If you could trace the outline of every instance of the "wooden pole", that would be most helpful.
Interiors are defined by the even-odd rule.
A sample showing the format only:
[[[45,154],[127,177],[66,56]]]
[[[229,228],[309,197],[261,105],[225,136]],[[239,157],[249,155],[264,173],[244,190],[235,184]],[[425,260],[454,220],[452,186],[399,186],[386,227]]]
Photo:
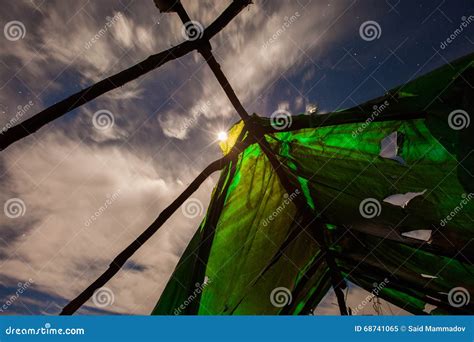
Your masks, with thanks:
[[[194,41],[188,41],[167,50],[151,56],[145,60],[133,66],[88,87],[51,106],[45,109],[28,119],[19,124],[4,131],[0,132],[0,151],[19,140],[32,134],[45,125],[74,109],[82,105],[91,101],[101,95],[114,89],[118,88],[131,81],[155,69],[168,62],[183,56],[192,51],[199,48],[205,44],[214,36],[219,32],[242,10],[250,3],[250,0],[234,0],[214,22],[209,27],[204,30],[202,38]]]
[[[233,151],[224,157],[210,164],[190,185],[176,200],[161,213],[152,225],[148,228],[133,242],[113,260],[109,267],[103,274],[62,310],[61,315],[71,315],[91,297],[95,291],[104,285],[116,274],[130,257],[151,237],[210,174],[222,168],[236,152],[238,148],[234,145]],[[277,158],[266,139],[262,127],[257,123],[252,121],[251,117],[245,110],[213,55],[212,55],[210,42],[206,40],[197,48],[208,64],[232,104],[243,121],[247,130],[262,149],[270,162],[287,193],[294,193],[298,188],[289,178],[284,166]],[[341,314],[348,315],[342,291],[343,278],[338,271],[325,243],[324,238],[318,240],[321,245],[330,269],[333,286],[337,296]],[[302,210],[305,216],[312,212],[303,198],[296,196],[294,202]],[[183,6],[178,2],[176,10],[184,25],[191,21]],[[318,230],[322,233],[322,225]],[[315,222],[319,225],[319,219]]]
[[[282,185],[289,194],[294,193],[298,188],[295,182],[291,182],[287,172],[285,172],[285,167],[277,158],[266,139],[262,127],[257,123],[252,122],[250,116],[245,109],[236,95],[233,89],[212,53],[212,48],[209,43],[197,49],[204,58],[214,74],[220,85],[226,94],[229,100],[245,124],[246,128],[261,148],[269,160]],[[316,217],[308,222],[308,227],[314,220],[314,225],[321,234],[317,234],[318,240],[325,255],[326,261],[330,270],[332,283],[338,302],[341,315],[348,315],[347,310],[342,289],[346,286],[343,278],[330,251],[325,242],[323,234],[324,225]],[[191,20],[181,3],[177,1],[174,6],[174,9],[178,14],[182,22],[185,27],[191,23]],[[305,199],[297,195],[294,199],[295,205],[300,208],[305,216],[309,215],[312,211],[307,204]]]
[[[95,291],[105,285],[123,266],[126,262],[144,243],[150,239],[167,220],[199,187],[210,175],[216,171],[220,170],[234,158],[235,158],[243,147],[237,143],[233,148],[226,156],[213,162],[206,167],[191,183],[169,206],[164,209],[150,226],[141,234],[111,262],[107,270],[74,299],[65,306],[59,315],[71,315],[79,309],[85,302],[91,298]]]

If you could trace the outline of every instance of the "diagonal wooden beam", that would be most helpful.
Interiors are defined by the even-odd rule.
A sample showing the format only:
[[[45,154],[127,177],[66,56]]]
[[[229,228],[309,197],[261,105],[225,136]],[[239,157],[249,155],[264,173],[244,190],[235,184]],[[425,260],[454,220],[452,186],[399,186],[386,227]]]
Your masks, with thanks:
[[[102,274],[90,285],[74,299],[67,304],[59,315],[71,315],[75,312],[88,300],[92,297],[95,291],[103,286],[123,267],[126,262],[142,245],[148,241],[169,218],[199,187],[211,174],[223,168],[231,162],[236,160],[238,154],[251,142],[250,140],[244,143],[237,143],[228,154],[208,165],[172,203],[161,212],[154,222],[118,255],[114,259],[109,265],[108,269]]]
[[[226,77],[217,61],[212,53],[212,48],[209,42],[198,48],[198,52],[203,56],[218,82],[236,111],[243,121],[246,128],[249,133],[258,144],[269,160],[280,180],[283,186],[288,193],[293,193],[296,189],[290,180],[288,175],[285,171],[285,167],[276,157],[265,137],[264,132],[260,124],[254,120],[252,118],[245,109],[236,94]],[[193,23],[180,1],[176,1],[172,7],[177,13],[185,27],[189,27]],[[295,203],[301,202],[299,207],[303,207],[305,204],[303,199],[296,197]]]
[[[276,156],[265,137],[263,127],[257,122],[252,120],[251,116],[247,112],[238,98],[222,70],[219,64],[212,53],[212,47],[209,43],[197,49],[206,61],[236,111],[244,122],[246,128],[249,133],[259,145],[262,150],[269,160],[282,185],[289,194],[294,193],[298,190],[302,193],[295,181],[291,179],[284,166]],[[337,298],[341,315],[348,315],[347,307],[345,303],[344,294],[342,290],[346,285],[344,280],[332,254],[329,249],[323,235],[324,225],[319,218],[314,217],[314,213],[307,203],[305,199],[297,195],[294,199],[295,205],[301,210],[303,217],[307,218],[307,223],[304,227],[312,226],[316,231],[317,240],[323,251],[330,272],[332,285]],[[185,27],[193,23],[179,0],[177,0],[173,6],[173,10],[176,11],[182,22]],[[291,234],[290,234],[283,245],[290,242]],[[281,248],[279,252],[284,252]]]
[[[204,30],[202,38],[194,41],[187,41],[167,50],[151,56],[139,63],[88,87],[49,107],[45,109],[23,122],[0,133],[0,151],[19,140],[32,134],[45,125],[74,109],[82,105],[91,101],[101,95],[122,86],[127,83],[138,78],[168,62],[183,56],[190,52],[199,48],[208,43],[209,40],[219,32],[239,13],[252,1],[249,0],[234,0],[210,26]]]

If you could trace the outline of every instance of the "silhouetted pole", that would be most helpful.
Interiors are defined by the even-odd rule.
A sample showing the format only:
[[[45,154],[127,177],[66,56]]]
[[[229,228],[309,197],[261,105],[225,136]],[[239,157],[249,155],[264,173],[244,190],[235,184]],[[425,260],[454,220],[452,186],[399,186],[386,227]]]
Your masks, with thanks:
[[[205,59],[228,98],[239,115],[244,122],[245,126],[248,131],[259,145],[269,160],[282,185],[289,194],[294,193],[298,190],[297,182],[292,182],[285,171],[285,167],[277,158],[266,139],[263,130],[259,124],[251,120],[251,116],[247,113],[221,69],[219,64],[212,53],[211,43],[207,43],[197,49]],[[342,289],[346,287],[345,282],[338,268],[333,256],[326,243],[323,234],[324,225],[319,218],[316,217],[308,222],[308,226],[313,226],[317,231],[317,240],[324,253],[331,275],[331,280],[338,302],[341,315],[346,315],[348,314]],[[184,26],[188,27],[192,22],[186,11],[179,0],[174,2],[169,11],[176,11]],[[294,200],[296,206],[302,211],[305,216],[313,212],[309,207],[305,199],[300,196],[296,196]],[[158,0],[158,2],[168,2],[170,1]]]
[[[76,108],[91,101],[101,95],[114,89],[118,88],[135,79],[159,67],[165,63],[183,56],[205,44],[220,31],[244,8],[250,3],[250,0],[234,0],[215,21],[204,30],[202,38],[194,41],[188,41],[167,50],[151,56],[145,60],[131,67],[94,84],[45,109],[23,122],[4,131],[0,132],[0,151],[19,140],[32,134],[45,125],[62,116]]]
[[[149,239],[150,239],[167,220],[199,187],[211,174],[223,168],[231,160],[237,156],[240,151],[241,146],[237,144],[226,156],[213,162],[206,167],[191,183],[169,206],[164,209],[150,226],[141,234],[110,263],[109,268],[90,285],[74,299],[65,306],[59,315],[71,315],[75,312],[88,300],[92,297],[95,291],[105,285],[123,266],[130,257]]]
[[[234,146],[231,153],[209,165],[172,204],[161,213],[151,226],[114,259],[107,270],[78,296],[62,309],[61,315],[71,315],[85,303],[94,293],[98,289],[107,283],[121,268],[130,257],[151,237],[210,174],[220,169],[239,151],[238,146]],[[285,171],[285,167],[277,158],[266,139],[262,128],[245,110],[211,52],[211,46],[207,38],[197,49],[205,59],[232,104],[243,121],[247,130],[265,153],[283,186],[288,193],[294,193],[298,188],[295,181],[292,183]],[[337,297],[340,310],[342,315],[347,315],[347,310],[342,289],[345,283],[329,250],[322,234],[324,227],[319,219],[310,217],[312,211],[304,199],[296,195],[294,202],[306,218],[311,218],[307,223],[307,226],[314,224],[318,233],[317,239],[325,255],[331,275],[332,284]],[[161,6],[165,3],[167,12],[176,11],[185,25],[191,21],[184,8],[179,1],[167,0],[155,0],[156,4]],[[235,0],[245,7],[250,1],[243,2]],[[219,21],[219,17],[214,23]],[[171,6],[170,1],[174,2]]]
[[[59,315],[71,315],[79,309],[85,302],[91,298],[95,291],[107,283],[121,268],[132,255],[152,236],[181,205],[202,183],[209,175],[223,167],[240,152],[241,144],[236,144],[228,154],[222,158],[210,164],[169,206],[161,212],[155,221],[136,239],[113,260],[106,271],[74,299],[65,306]],[[236,0],[226,9],[222,15],[217,18],[207,31],[211,37],[221,29],[244,7],[251,1],[240,1]]]

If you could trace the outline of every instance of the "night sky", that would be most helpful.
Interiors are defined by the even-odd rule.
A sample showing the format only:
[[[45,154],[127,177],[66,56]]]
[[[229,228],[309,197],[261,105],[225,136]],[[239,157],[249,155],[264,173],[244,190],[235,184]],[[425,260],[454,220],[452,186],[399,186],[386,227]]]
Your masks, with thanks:
[[[0,202],[3,206],[11,199],[21,199],[22,213],[16,217],[0,211],[0,314],[55,314],[103,271],[117,254],[155,219],[159,212],[177,196],[208,163],[222,156],[216,140],[219,132],[228,129],[239,119],[200,54],[193,52],[158,69],[73,111],[29,137],[0,152]],[[248,112],[269,117],[276,109],[284,109],[293,114],[304,113],[314,106],[322,113],[343,109],[384,94],[387,90],[474,51],[474,6],[473,0],[416,0],[256,1],[212,40],[214,54]],[[0,56],[0,124],[3,128],[13,119],[17,123],[81,89],[183,41],[182,25],[176,14],[160,14],[152,0],[84,1],[12,1],[1,0],[0,24],[2,29]],[[147,314],[152,310],[179,258],[204,215],[217,175],[213,175],[193,197],[202,205],[199,215],[190,218],[179,210],[107,286],[113,295],[113,302],[104,307],[89,301],[81,313]],[[182,1],[191,18],[206,27],[226,8],[228,1],[189,1]],[[338,313],[330,295],[317,313]],[[365,296],[362,290],[352,287],[348,303]],[[99,111],[113,119],[103,127],[95,120]],[[467,19],[469,24],[449,44],[445,42]],[[367,36],[360,29],[366,25],[375,28],[375,36]],[[31,283],[16,300],[9,299],[31,279]],[[111,204],[90,221],[105,203]],[[19,33],[7,29],[15,23]],[[91,40],[102,29],[99,39]]]

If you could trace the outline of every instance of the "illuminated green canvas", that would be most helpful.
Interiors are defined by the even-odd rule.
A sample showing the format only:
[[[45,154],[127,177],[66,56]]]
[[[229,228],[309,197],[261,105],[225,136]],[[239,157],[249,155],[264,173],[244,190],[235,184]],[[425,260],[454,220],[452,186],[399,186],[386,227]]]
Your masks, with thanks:
[[[236,142],[248,142],[236,160],[225,166],[214,190],[207,214],[179,262],[152,314],[246,315],[307,314],[318,305],[331,286],[328,266],[311,229],[302,229],[300,212],[293,202],[294,196],[304,196],[308,205],[325,224],[324,236],[345,279],[369,291],[373,290],[373,284],[388,280],[387,285],[381,290],[380,297],[414,314],[424,314],[426,304],[437,306],[430,314],[474,314],[472,302],[459,307],[448,298],[451,290],[460,286],[474,295],[473,239],[474,235],[474,152],[474,125],[469,124],[469,114],[474,113],[474,55],[469,55],[393,90],[381,97],[350,109],[332,113],[293,116],[291,124],[281,130],[274,129],[268,118],[253,117],[265,128],[265,136],[290,178],[301,191],[295,194],[286,193],[268,160],[257,144],[252,142],[241,123],[235,125],[226,144],[222,144],[223,153],[228,153]],[[292,301],[283,307],[271,301],[271,292],[280,287],[290,289]],[[381,156],[382,143],[389,135],[396,136],[396,157]],[[390,196],[411,192],[419,195],[399,206],[385,201]],[[371,200],[372,207],[363,207],[367,200]],[[282,248],[289,235],[292,240]]]

